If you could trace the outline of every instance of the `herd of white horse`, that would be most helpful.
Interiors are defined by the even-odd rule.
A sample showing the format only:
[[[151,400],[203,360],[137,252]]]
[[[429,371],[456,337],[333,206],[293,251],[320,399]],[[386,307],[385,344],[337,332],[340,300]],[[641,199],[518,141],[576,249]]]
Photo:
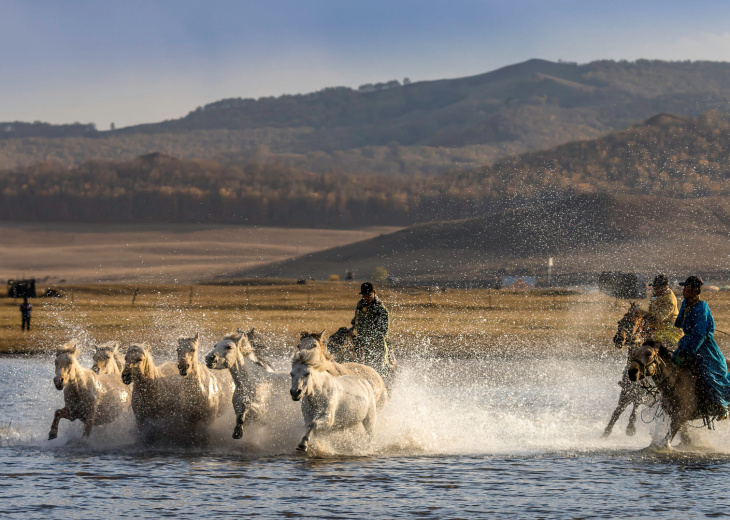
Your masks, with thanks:
[[[223,337],[205,357],[204,365],[199,359],[199,335],[179,338],[177,342],[177,364],[169,362],[156,366],[147,344],[131,344],[122,358],[117,341],[96,347],[91,370],[78,362],[79,346],[75,339],[56,351],[54,385],[64,392],[64,407],[56,410],[48,438],[57,438],[60,419],[79,420],[84,424],[83,436],[88,437],[95,425],[111,424],[131,409],[139,432],[146,442],[160,441],[169,437],[200,438],[232,404],[236,419],[232,438],[240,439],[249,424],[266,424],[275,418],[296,416],[299,400],[306,433],[296,449],[307,452],[314,435],[336,430],[355,428],[362,424],[371,442],[378,411],[388,397],[386,386],[380,375],[371,367],[356,363],[338,363],[328,351],[322,339],[323,333],[301,333],[298,349],[292,359],[291,373],[275,371],[261,356],[261,347],[254,329],[248,332],[241,330]]]

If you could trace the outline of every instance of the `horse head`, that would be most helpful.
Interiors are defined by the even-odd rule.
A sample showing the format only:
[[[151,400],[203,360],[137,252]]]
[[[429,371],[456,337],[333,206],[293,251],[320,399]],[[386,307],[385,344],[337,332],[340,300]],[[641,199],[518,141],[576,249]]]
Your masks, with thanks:
[[[146,344],[134,344],[129,347],[125,355],[125,365],[121,377],[124,384],[131,384],[134,379],[150,376],[151,370],[154,365]]]
[[[197,354],[199,343],[199,333],[197,333],[192,337],[182,337],[178,338],[177,354],[178,358],[178,367],[179,373],[183,378],[187,375],[189,370],[197,363]]]
[[[325,330],[311,333],[303,330],[300,334],[300,340],[297,346],[298,351],[313,350],[318,350],[322,352],[326,359],[331,360],[332,356],[324,347],[322,340]]]
[[[104,345],[95,346],[95,351],[93,355],[93,362],[91,370],[98,374],[112,374],[119,373],[118,363],[117,365],[118,347],[119,343],[115,341],[102,344]]]
[[[321,349],[315,348],[305,348],[297,351],[292,358],[292,369],[290,374],[292,378],[292,385],[290,391],[291,396],[294,401],[299,401],[302,397],[311,393],[313,381],[312,377],[312,373],[321,369],[324,362]]]
[[[616,348],[620,349],[627,344],[641,342],[643,339],[643,323],[645,314],[635,302],[631,302],[629,309],[623,317],[618,322],[618,326],[616,334],[614,335],[613,342]]]
[[[55,376],[53,380],[55,387],[59,390],[63,390],[64,386],[75,377],[75,370],[78,364],[77,357],[78,350],[77,347],[78,341],[74,339],[67,343],[57,350],[55,362]]]
[[[233,367],[237,362],[239,353],[245,354],[254,351],[245,332],[240,330],[235,333],[229,334],[219,341],[205,357],[206,366],[211,369],[225,369]]]
[[[652,340],[647,340],[644,344],[635,351],[628,369],[628,376],[631,381],[637,381],[649,377],[657,376],[661,370],[661,365],[665,364],[666,360],[671,354],[669,350],[663,345]]]

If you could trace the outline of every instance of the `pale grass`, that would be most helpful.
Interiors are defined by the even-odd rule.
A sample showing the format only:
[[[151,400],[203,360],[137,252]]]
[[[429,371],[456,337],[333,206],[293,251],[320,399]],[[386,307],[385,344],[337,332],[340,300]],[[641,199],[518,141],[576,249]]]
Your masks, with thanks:
[[[171,350],[178,335],[201,332],[204,347],[239,327],[255,327],[270,339],[273,347],[280,350],[294,349],[300,331],[334,331],[341,326],[349,326],[358,297],[359,282],[310,282],[305,285],[282,283],[275,285],[229,286],[196,285],[192,286],[174,285],[90,285],[61,287],[63,298],[34,298],[33,331],[23,333],[20,328],[19,300],[4,299],[0,305],[0,353],[47,352],[75,336],[86,345],[118,339],[125,346],[133,342],[147,341],[156,349]],[[629,304],[596,292],[584,293],[563,291],[449,290],[445,292],[423,288],[383,287],[378,292],[391,314],[390,339],[399,352],[436,352],[462,355],[478,352],[527,352],[553,354],[593,355],[612,350],[611,340],[618,320]],[[716,292],[705,294],[720,330],[730,330],[730,293]],[[719,333],[717,339],[721,346],[730,343]]]

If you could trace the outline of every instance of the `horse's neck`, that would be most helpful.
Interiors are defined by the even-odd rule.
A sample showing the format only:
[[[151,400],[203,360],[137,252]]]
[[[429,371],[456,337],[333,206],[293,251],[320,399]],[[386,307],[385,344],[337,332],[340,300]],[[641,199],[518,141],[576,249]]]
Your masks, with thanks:
[[[316,393],[321,393],[330,389],[335,385],[335,377],[327,371],[323,370],[310,370],[310,376],[312,383],[312,390],[318,392]]]
[[[99,374],[103,374],[112,375],[121,374],[121,370],[119,368],[116,362],[116,360],[112,359],[106,364],[104,371]]]
[[[70,393],[81,392],[91,384],[94,384],[96,380],[96,374],[91,370],[84,367],[77,363],[74,363],[71,368],[69,375],[69,380],[66,386],[69,390]]]
[[[663,389],[671,388],[675,385],[681,369],[674,364],[670,356],[660,356],[661,363],[657,363],[659,373],[652,378],[657,386]]]
[[[235,363],[229,368],[232,378],[238,383],[244,383],[251,380],[255,373],[255,367],[262,368],[255,363],[252,359],[250,359],[248,354],[244,354],[238,350]]]
[[[147,382],[153,382],[159,379],[163,376],[162,375],[152,358],[148,357],[145,364],[145,370],[141,372],[141,376],[139,381],[134,383],[139,383],[143,384]]]

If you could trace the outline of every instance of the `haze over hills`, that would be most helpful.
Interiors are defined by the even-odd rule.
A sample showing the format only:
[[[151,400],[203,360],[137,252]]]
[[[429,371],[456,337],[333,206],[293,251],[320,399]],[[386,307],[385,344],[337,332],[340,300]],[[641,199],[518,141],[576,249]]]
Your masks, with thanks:
[[[210,161],[184,160],[153,153],[128,162],[95,161],[72,169],[46,163],[27,168],[0,172],[0,220],[133,223],[218,223],[310,227],[356,227],[366,225],[406,225],[420,222],[478,217],[527,204],[548,202],[579,193],[619,193],[687,199],[730,194],[730,121],[725,113],[711,112],[694,119],[664,114],[598,139],[570,143],[539,152],[532,152],[474,169],[428,177],[318,174],[282,165],[259,163],[228,165]]]
[[[475,167],[511,153],[548,148],[564,142],[593,138],[626,127],[663,111],[692,118],[708,110],[727,110],[730,97],[730,64],[713,62],[668,62],[641,60],[634,62],[595,61],[584,65],[532,60],[477,76],[447,80],[415,82],[405,85],[396,82],[367,86],[361,90],[337,87],[310,94],[274,98],[222,100],[197,109],[179,119],[103,132],[86,125],[0,124],[0,168],[12,168],[49,160],[69,167],[91,160],[127,160],[151,152],[161,152],[181,158],[214,159],[223,163],[275,162],[305,170],[322,173],[437,174],[455,168]]]

